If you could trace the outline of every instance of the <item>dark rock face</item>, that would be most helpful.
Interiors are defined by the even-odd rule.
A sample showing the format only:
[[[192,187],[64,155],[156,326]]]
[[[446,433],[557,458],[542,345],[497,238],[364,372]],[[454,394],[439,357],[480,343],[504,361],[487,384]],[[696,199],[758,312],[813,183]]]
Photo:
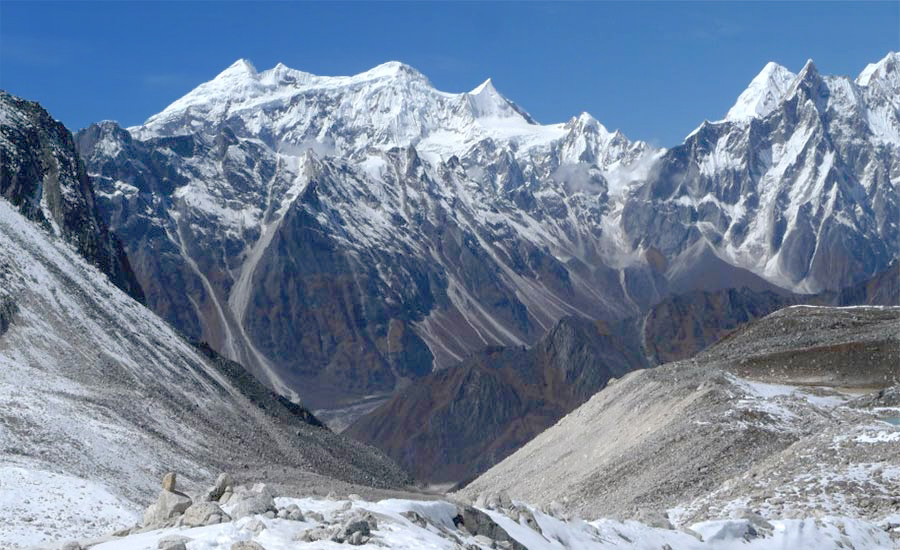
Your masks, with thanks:
[[[689,358],[741,326],[784,307],[798,303],[803,298],[793,295],[777,294],[767,291],[757,292],[744,288],[739,290],[731,289],[715,292],[698,291],[672,297],[655,306],[644,318],[644,343],[646,354],[652,364],[656,365]]]
[[[9,296],[0,296],[0,336],[2,336],[13,322],[15,316],[18,311],[18,308],[13,298]]]
[[[664,299],[645,314],[617,323],[593,322],[566,317],[530,350],[519,347],[493,347],[474,355],[456,367],[435,373],[396,394],[392,399],[351,425],[345,434],[378,447],[425,482],[465,482],[486,471],[603,388],[610,378],[617,378],[633,370],[688,359],[773,312],[792,305],[887,305],[900,303],[900,294],[897,290],[897,265],[871,279],[837,293],[826,292],[812,296],[745,288],[689,292]],[[812,360],[831,364],[844,360],[859,363],[860,355],[872,351],[838,346],[807,356]]]
[[[345,433],[381,448],[421,480],[433,482],[455,482],[472,478],[504,458],[606,385],[608,380],[645,365],[641,352],[637,324],[596,322],[573,318],[565,318],[530,350],[521,347],[491,348],[474,355],[456,367],[434,373],[402,391],[380,408],[353,424]]]
[[[621,271],[608,267],[593,249],[590,265],[575,258],[563,262],[547,247],[519,234],[511,221],[559,215],[558,208],[577,210],[579,216],[600,216],[604,203],[582,195],[549,195],[531,200],[528,212],[521,212],[506,195],[477,191],[484,204],[468,205],[447,190],[472,183],[455,157],[434,169],[423,164],[413,147],[368,152],[384,166],[379,180],[373,180],[355,164],[310,153],[288,160],[225,126],[211,138],[205,134],[139,140],[112,123],[101,123],[78,133],[77,140],[96,182],[104,214],[123,239],[151,307],[173,325],[241,363],[281,393],[297,392],[312,408],[336,408],[374,394],[387,395],[437,368],[449,366],[486,345],[531,345],[562,316],[576,314],[592,318],[623,319],[665,294],[663,275],[639,264]],[[562,220],[563,237],[590,251],[599,229]],[[498,219],[488,225],[475,220],[486,210]],[[510,191],[510,196],[525,193],[532,180]],[[209,202],[223,204],[222,211],[209,207]]]
[[[80,254],[106,274],[114,284],[139,300],[143,300],[143,293],[133,273],[120,241],[111,233],[98,208],[93,189],[77,151],[71,133],[61,124],[55,121],[38,103],[20,99],[0,90],[0,111],[4,112],[0,126],[0,195],[16,206],[23,215],[63,238],[74,246]]]
[[[166,210],[171,206],[167,198],[177,186],[185,184],[185,178],[168,166],[167,151],[179,151],[189,157],[194,145],[190,137],[165,140],[160,148],[154,149],[132,139],[130,134],[113,123],[105,122],[80,131],[74,136],[77,146],[90,170],[99,176],[93,179],[101,213],[125,244],[125,249],[146,297],[145,303],[160,316],[191,338],[199,339],[204,336],[196,309],[207,310],[213,309],[208,290],[183,257],[179,245],[168,237],[179,233],[177,223],[158,224],[157,220],[167,219]],[[154,273],[165,273],[166,277],[153,277]],[[99,151],[91,153],[96,146]],[[103,141],[108,134],[111,138]]]
[[[895,261],[888,269],[877,274],[871,279],[841,290],[832,303],[839,306],[846,306],[864,304],[871,305],[894,306],[900,305],[900,261]]]

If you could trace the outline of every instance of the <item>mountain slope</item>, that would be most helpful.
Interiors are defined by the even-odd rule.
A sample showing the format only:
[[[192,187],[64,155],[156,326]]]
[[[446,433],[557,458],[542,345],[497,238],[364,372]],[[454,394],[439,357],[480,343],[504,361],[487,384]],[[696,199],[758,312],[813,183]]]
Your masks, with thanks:
[[[109,231],[107,223],[100,214],[92,185],[77,154],[71,133],[61,124],[53,119],[39,104],[21,99],[0,91],[0,187],[0,195],[16,205],[22,214],[66,239],[89,261],[109,276],[112,282],[138,300],[143,300],[143,293],[133,273],[120,241]]]
[[[32,472],[38,481],[58,473],[99,487],[134,506],[155,493],[161,473],[177,469],[188,486],[211,478],[219,471],[277,472],[295,484],[316,479],[327,485],[332,478],[366,485],[401,486],[408,477],[379,452],[310,424],[311,416],[294,405],[279,401],[236,364],[212,360],[189,344],[159,318],[117,288],[67,244],[25,219],[6,199],[0,201],[0,300],[3,320],[0,347],[0,456],[5,467]],[[96,534],[116,526],[90,525],[87,515],[69,527],[69,533]],[[27,517],[6,518],[10,529],[39,529],[42,520],[30,524]],[[36,482],[20,498],[38,498],[43,486]]]
[[[608,380],[645,365],[637,332],[630,324],[597,322],[574,318],[565,318],[530,350],[518,347],[494,348],[477,353],[457,366],[433,373],[398,393],[388,402],[350,426],[344,434],[382,449],[421,481],[438,483],[457,482],[473,478],[524,444],[604,386]]]
[[[898,427],[877,420],[880,412],[858,408],[847,396],[828,388],[853,384],[886,388],[900,381],[896,367],[900,352],[900,308],[852,308],[790,307],[774,313],[717,344],[694,359],[631,373],[605,389],[468,486],[464,494],[474,497],[484,491],[508,490],[512,497],[548,506],[553,500],[584,516],[634,517],[641,511],[669,512],[675,524],[744,510],[759,510],[768,518],[801,517],[824,513],[878,520],[896,511],[892,495],[897,494],[900,475]],[[821,348],[836,343],[835,337],[859,351],[848,365],[822,361]],[[816,387],[796,385],[810,383],[810,364],[817,368]],[[883,475],[859,475],[880,468]],[[804,379],[785,377],[796,365],[794,373]],[[846,485],[851,479],[860,486]],[[882,374],[893,369],[893,377]]]
[[[617,323],[593,322],[576,318],[564,318],[543,338],[529,350],[516,347],[488,348],[451,368],[433,373],[396,393],[389,401],[359,419],[343,433],[381,449],[422,481],[465,483],[516,450],[603,388],[607,381],[634,370],[689,358],[760,318],[785,307],[801,304],[820,305],[900,305],[896,264],[871,279],[837,293],[827,292],[816,295],[797,295],[787,292],[755,291],[748,288],[691,292],[666,298],[641,315]],[[853,362],[854,350],[837,347],[823,353],[840,353],[841,360]],[[833,363],[827,356],[816,360]]]

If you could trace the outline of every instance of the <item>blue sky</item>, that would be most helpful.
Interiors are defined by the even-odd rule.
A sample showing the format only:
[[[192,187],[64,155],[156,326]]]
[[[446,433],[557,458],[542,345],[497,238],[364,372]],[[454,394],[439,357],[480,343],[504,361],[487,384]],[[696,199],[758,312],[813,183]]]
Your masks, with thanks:
[[[720,119],[752,78],[772,59],[796,72],[812,57],[821,73],[856,75],[867,65],[900,48],[900,2],[727,2],[438,3],[240,2],[19,2],[0,0],[0,88],[43,104],[55,117],[74,130],[107,118],[127,126],[138,124],[240,58],[247,58],[261,71],[281,62],[293,68],[326,75],[354,74],[388,60],[402,60],[423,72],[438,89],[451,92],[469,91],[490,76],[498,90],[544,123],[560,122],[587,110],[608,127],[664,147],[676,144],[704,119]]]

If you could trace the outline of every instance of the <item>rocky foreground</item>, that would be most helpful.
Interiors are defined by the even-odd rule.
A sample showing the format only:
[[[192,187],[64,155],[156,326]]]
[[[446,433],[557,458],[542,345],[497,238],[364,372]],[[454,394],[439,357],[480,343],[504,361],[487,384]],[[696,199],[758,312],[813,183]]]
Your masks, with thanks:
[[[510,499],[506,492],[482,494],[473,505],[458,501],[391,499],[370,502],[356,495],[296,498],[279,497],[266,484],[236,485],[230,476],[222,473],[210,488],[191,496],[178,490],[174,474],[167,474],[156,502],[149,506],[138,524],[101,539],[65,542],[49,548],[113,550],[193,550],[197,549],[272,550],[291,548],[339,548],[343,547],[465,550],[488,549],[532,550],[545,549],[732,549],[762,549],[895,548],[900,534],[900,515],[880,525],[852,518],[828,516],[788,520],[768,520],[751,511],[744,511],[733,518],[699,522],[675,528],[667,520],[649,519],[644,522],[602,519],[587,522],[565,512],[559,504],[538,508]]]

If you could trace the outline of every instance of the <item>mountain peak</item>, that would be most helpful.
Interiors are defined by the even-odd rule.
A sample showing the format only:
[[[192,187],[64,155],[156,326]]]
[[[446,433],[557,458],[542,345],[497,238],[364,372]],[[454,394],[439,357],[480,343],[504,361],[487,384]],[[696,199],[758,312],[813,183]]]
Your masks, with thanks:
[[[820,89],[819,89],[822,84],[822,78],[812,59],[808,59],[792,83],[787,96],[793,96],[802,90],[810,97],[815,98],[819,97]]]
[[[258,72],[250,61],[242,58],[236,61],[226,69],[216,76],[216,80],[220,79],[245,76],[256,77]]]
[[[407,78],[411,77],[417,79],[425,79],[424,75],[414,68],[404,63],[397,61],[388,61],[355,76],[355,78],[366,80],[386,78]]]
[[[748,87],[738,98],[735,104],[728,112],[725,117],[725,121],[745,121],[754,118],[761,118],[773,111],[784,97],[795,77],[788,69],[774,62],[769,62],[751,82]]]
[[[491,78],[488,78],[481,84],[468,93],[471,95],[481,95],[482,93],[491,94],[497,94],[499,95],[497,91],[494,87]]]
[[[798,76],[803,80],[811,78],[816,78],[819,74],[817,68],[814,63],[812,59],[808,59],[801,70]]]
[[[494,86],[492,80],[489,78],[467,94],[472,107],[473,113],[477,118],[522,118],[530,123],[534,123],[527,114],[514,104],[499,93]]]
[[[584,111],[576,117],[574,117],[566,124],[567,128],[576,129],[580,131],[590,131],[596,133],[609,134],[609,131],[595,118],[588,112]]]
[[[886,80],[900,85],[900,53],[896,52],[889,52],[884,58],[877,62],[868,64],[856,79],[857,84],[863,86],[868,86],[875,80]]]

